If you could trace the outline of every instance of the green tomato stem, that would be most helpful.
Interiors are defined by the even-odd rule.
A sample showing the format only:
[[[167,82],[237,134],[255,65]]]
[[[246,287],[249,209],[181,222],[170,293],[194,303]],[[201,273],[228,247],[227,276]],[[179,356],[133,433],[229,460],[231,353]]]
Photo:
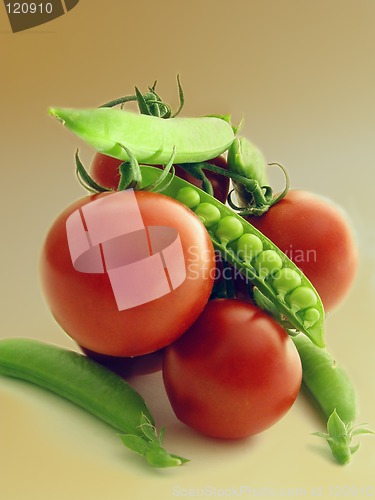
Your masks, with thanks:
[[[181,111],[184,105],[184,93],[181,84],[179,75],[177,75],[177,80],[179,99],[179,107],[176,112],[172,114],[170,106],[164,102],[156,92],[155,90],[157,82],[155,81],[152,87],[149,87],[149,92],[142,94],[136,86],[135,91],[135,95],[124,96],[110,101],[98,107],[101,108],[109,108],[125,104],[132,101],[137,101],[139,110],[141,114],[150,115],[166,119],[176,117]]]

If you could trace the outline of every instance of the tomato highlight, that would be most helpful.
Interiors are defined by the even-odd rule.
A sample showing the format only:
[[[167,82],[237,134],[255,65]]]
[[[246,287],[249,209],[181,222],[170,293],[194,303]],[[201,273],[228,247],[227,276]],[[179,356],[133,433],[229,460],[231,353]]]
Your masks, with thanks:
[[[293,343],[280,325],[254,305],[235,299],[217,299],[209,302],[201,315],[185,334],[165,349],[163,364],[163,378],[168,397],[176,415],[183,423],[204,434],[215,438],[232,439],[244,438],[261,432],[273,425],[284,416],[294,403],[300,388],[302,377],[301,361]]]
[[[276,244],[302,271],[316,288],[322,300],[326,312],[331,312],[343,302],[349,291],[356,275],[358,264],[358,252],[353,233],[349,223],[342,211],[329,200],[306,191],[300,190],[290,190],[284,198],[272,207],[261,217],[247,216],[247,220]]]
[[[72,204],[55,221],[50,230],[43,247],[40,264],[42,286],[48,304],[56,320],[68,335],[85,348],[101,354],[126,357],[147,354],[161,349],[176,339],[196,320],[208,301],[212,288],[215,265],[213,246],[203,224],[185,207],[178,202],[161,194],[139,191],[134,194],[146,228],[165,226],[177,231],[183,251],[185,279],[176,287],[171,283],[167,293],[147,302],[121,310],[116,302],[110,272],[81,272],[74,267],[67,237],[67,222],[73,213],[81,213],[93,202],[111,197],[115,200],[111,208],[114,222],[128,216],[117,193],[105,193],[85,197]],[[138,293],[152,293],[147,287],[162,287],[159,277],[163,277],[166,288],[173,277],[169,267],[167,279],[162,269],[156,280],[152,281],[155,270],[154,261],[164,262],[166,249],[159,252],[153,252],[147,258],[153,262],[145,268],[138,266],[130,281],[125,283],[131,299]],[[114,264],[120,266],[122,271],[121,279],[126,280],[127,267],[115,262],[122,256],[122,251],[130,246],[125,242],[116,256],[117,249],[109,248],[109,254]],[[137,240],[131,254],[132,261],[147,257],[145,249],[137,248]],[[100,209],[93,217],[92,225],[103,226],[104,215]],[[84,262],[82,256],[75,261],[82,265],[92,265],[93,255]],[[106,252],[104,242],[96,252]],[[173,250],[168,253],[174,255]]]

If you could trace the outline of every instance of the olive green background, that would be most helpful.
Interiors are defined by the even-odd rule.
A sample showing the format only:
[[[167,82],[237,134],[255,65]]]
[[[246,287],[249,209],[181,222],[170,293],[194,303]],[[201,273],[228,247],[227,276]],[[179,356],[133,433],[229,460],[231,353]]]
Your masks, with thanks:
[[[260,146],[269,161],[279,161],[288,168],[293,186],[327,195],[345,208],[356,232],[361,262],[355,284],[343,304],[327,320],[327,337],[330,348],[348,370],[357,387],[361,409],[359,422],[366,421],[375,429],[375,343],[373,315],[375,307],[375,237],[373,217],[375,89],[375,3],[370,0],[333,0],[221,1],[206,0],[139,2],[81,0],[74,10],[43,26],[13,35],[4,8],[0,5],[1,96],[0,101],[1,149],[1,337],[32,337],[74,349],[74,344],[53,321],[43,301],[38,282],[38,258],[43,239],[52,221],[65,206],[84,193],[74,178],[74,151],[79,145],[83,161],[89,162],[93,153],[47,115],[48,105],[90,107],[132,92],[135,84],[144,90],[157,79],[160,94],[176,108],[178,104],[175,76],[180,73],[186,96],[185,115],[231,113],[235,122],[245,117],[243,132]],[[347,468],[332,463],[327,446],[309,433],[324,429],[321,422],[302,395],[286,417],[266,433],[244,442],[225,443],[202,438],[176,421],[166,400],[159,374],[132,381],[147,399],[159,425],[167,425],[166,444],[171,450],[191,458],[190,464],[175,470],[151,470],[124,449],[113,431],[68,403],[22,383],[0,379],[0,497],[6,500],[67,500],[131,499],[222,496],[239,498],[301,496],[329,498],[334,496],[375,497],[375,437],[363,437],[361,449]],[[281,174],[271,171],[271,178],[276,190],[282,187]]]

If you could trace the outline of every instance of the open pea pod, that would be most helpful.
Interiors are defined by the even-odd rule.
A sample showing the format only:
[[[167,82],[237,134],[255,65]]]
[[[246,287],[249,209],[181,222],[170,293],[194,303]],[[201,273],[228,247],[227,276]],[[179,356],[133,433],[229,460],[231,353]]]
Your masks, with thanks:
[[[320,347],[325,347],[324,334],[324,322],[325,316],[322,302],[317,292],[311,283],[301,271],[276,245],[248,222],[228,207],[210,195],[180,178],[174,177],[163,191],[164,194],[180,201],[193,211],[205,224],[214,246],[221,254],[223,258],[238,270],[256,287],[259,300],[270,303],[278,312],[278,317],[283,319],[283,325],[292,335],[294,331],[301,332],[308,336],[313,343]],[[160,170],[149,166],[141,166],[142,172],[143,186],[150,184],[160,175]]]

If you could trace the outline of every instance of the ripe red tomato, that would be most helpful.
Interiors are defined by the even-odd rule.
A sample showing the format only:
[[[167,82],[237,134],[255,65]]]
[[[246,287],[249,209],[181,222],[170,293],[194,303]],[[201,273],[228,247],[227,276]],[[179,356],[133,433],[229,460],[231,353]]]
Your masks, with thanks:
[[[90,174],[97,183],[105,187],[116,190],[120,179],[119,170],[119,166],[123,161],[108,156],[98,152],[94,156],[90,169]],[[225,204],[227,197],[229,190],[229,178],[212,172],[206,171],[205,173],[207,177],[211,182],[213,187],[215,197]],[[189,174],[183,169],[177,165],[175,168],[176,175],[181,178],[200,188],[202,187],[201,181]],[[222,157],[220,156],[209,161],[219,167],[227,169],[227,161]],[[156,167],[161,168],[160,166],[155,165]]]
[[[246,219],[275,243],[302,271],[309,279],[317,290],[323,302],[326,312],[331,311],[343,300],[350,288],[357,271],[358,259],[357,250],[351,228],[345,216],[340,209],[328,200],[311,193],[301,190],[291,190],[284,198],[260,217],[246,217]]]
[[[200,432],[212,437],[232,439],[246,437],[261,432],[277,422],[290,409],[296,398],[302,381],[302,370],[299,355],[293,343],[280,325],[254,305],[236,299],[219,299],[210,301],[198,319],[183,336],[166,348],[163,363],[163,377],[167,394],[176,415],[181,421]]]
[[[120,236],[98,244],[92,238],[98,238],[92,228],[109,233],[118,225],[134,221],[135,213],[127,213],[128,205],[124,206],[123,191],[89,196],[80,199],[67,208],[55,221],[48,234],[41,254],[41,281],[49,307],[60,326],[81,346],[98,353],[115,356],[137,356],[156,351],[175,340],[195,321],[207,303],[212,288],[215,265],[212,243],[204,226],[192,212],[177,201],[163,195],[149,192],[134,192],[142,223],[147,227],[147,238],[142,231],[143,245],[139,239],[130,241]],[[150,236],[152,228],[166,226],[179,235],[180,247],[168,246],[168,256],[164,247],[156,248]],[[81,246],[77,249],[72,246],[67,231],[69,221],[78,219],[83,228],[73,227],[75,239]],[[108,211],[103,213],[103,200],[108,207],[108,198],[111,197],[109,222]],[[139,238],[140,230],[129,233],[132,238]],[[133,305],[124,304],[123,293]],[[143,299],[143,294],[152,294],[151,298]],[[88,249],[87,253],[80,254],[80,248]],[[100,201],[94,212],[92,205]],[[153,298],[160,289],[163,294]],[[94,266],[104,265],[104,271]],[[153,248],[151,258],[149,247],[150,243]],[[160,246],[164,242],[155,242]],[[176,254],[180,260],[176,263]],[[176,275],[180,281],[174,281]]]
[[[120,179],[119,167],[122,162],[122,160],[117,159],[98,152],[94,156],[90,169],[90,174],[95,181],[100,185],[107,188],[115,190],[117,189]]]

